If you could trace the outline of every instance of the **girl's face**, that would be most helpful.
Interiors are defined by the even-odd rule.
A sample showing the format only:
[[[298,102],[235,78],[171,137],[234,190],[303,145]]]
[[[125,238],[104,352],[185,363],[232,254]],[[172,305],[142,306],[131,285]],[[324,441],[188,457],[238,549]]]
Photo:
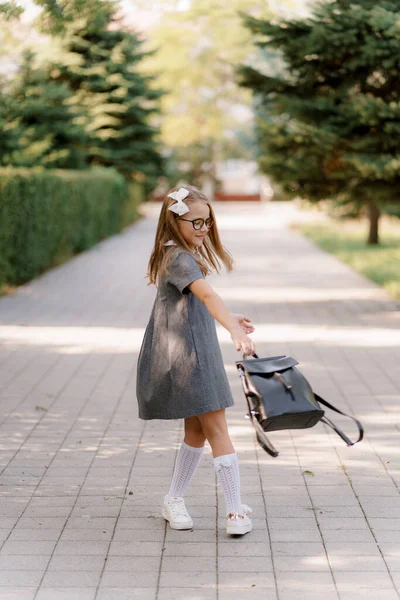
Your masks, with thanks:
[[[205,221],[210,218],[210,210],[208,204],[201,202],[193,202],[186,204],[191,210],[181,217],[178,217],[178,227],[181,234],[187,244],[194,247],[200,247],[203,243],[204,238],[208,233],[209,229],[204,222],[200,230],[195,230],[191,221],[198,219],[202,219]]]

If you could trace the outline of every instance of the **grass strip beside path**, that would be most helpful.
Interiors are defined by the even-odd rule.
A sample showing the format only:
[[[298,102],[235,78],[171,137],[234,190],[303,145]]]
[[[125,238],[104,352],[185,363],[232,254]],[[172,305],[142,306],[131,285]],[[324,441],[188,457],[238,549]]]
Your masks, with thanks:
[[[350,220],[340,221],[330,220],[325,223],[307,223],[294,226],[296,230],[302,233],[324,250],[334,255],[357,271],[382,287],[394,298],[400,299],[400,221],[382,217],[380,231],[380,246],[370,246],[366,244],[367,230],[367,221],[356,221]]]

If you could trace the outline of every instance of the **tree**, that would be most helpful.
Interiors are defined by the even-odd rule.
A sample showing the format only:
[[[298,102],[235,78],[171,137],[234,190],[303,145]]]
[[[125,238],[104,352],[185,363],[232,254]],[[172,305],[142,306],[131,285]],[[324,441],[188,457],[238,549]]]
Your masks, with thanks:
[[[18,134],[18,140],[12,152],[3,153],[3,163],[31,167],[41,165],[48,168],[83,168],[85,164],[85,157],[83,149],[85,134],[82,126],[79,122],[79,110],[74,104],[74,100],[68,86],[64,84],[60,85],[51,80],[47,71],[44,67],[35,67],[35,54],[29,50],[24,52],[22,63],[20,68],[10,87],[10,98],[13,108],[8,110],[9,130],[12,123],[18,123],[13,129],[14,137]]]
[[[236,156],[248,157],[250,142],[246,147],[237,143],[240,136],[254,137],[251,107],[251,93],[235,84],[235,67],[246,59],[253,57],[254,47],[251,34],[243,25],[238,13],[239,9],[244,9],[263,17],[272,14],[265,0],[189,0],[182,11],[182,4],[173,0],[156,3],[163,17],[150,29],[147,48],[158,51],[144,62],[145,69],[156,76],[156,84],[168,91],[161,99],[161,134],[164,145],[180,167],[181,172],[199,186],[205,172],[213,178],[216,164],[221,159],[231,156],[233,149]]]
[[[68,31],[64,41],[65,54],[63,64],[55,65],[52,75],[56,81],[67,83],[85,114],[85,127],[89,137],[88,148],[89,163],[98,165],[113,166],[128,178],[136,172],[146,177],[148,182],[153,180],[163,172],[163,161],[157,146],[157,128],[150,123],[150,115],[159,112],[158,99],[164,90],[150,88],[150,82],[153,78],[139,73],[137,66],[147,53],[141,51],[141,43],[138,36],[123,29],[111,12],[108,21],[101,26],[82,20],[68,27]]]
[[[257,39],[259,47],[279,49],[287,66],[281,74],[275,75],[246,65],[237,70],[240,85],[254,90],[257,106],[257,134],[260,144],[259,159],[260,167],[282,185],[288,194],[299,195],[315,201],[329,198],[348,206],[367,209],[370,222],[368,244],[378,244],[378,217],[387,205],[399,205],[400,165],[399,139],[400,130],[400,87],[398,79],[398,66],[400,58],[400,30],[397,24],[400,18],[400,2],[385,0],[378,5],[371,0],[336,0],[317,5],[311,18],[267,22],[242,13],[245,24]]]
[[[9,164],[11,156],[18,146],[19,132],[20,134],[18,120],[14,117],[12,101],[9,95],[3,91],[6,83],[2,80],[0,90],[0,129],[1,133],[0,138],[0,165],[4,165]]]

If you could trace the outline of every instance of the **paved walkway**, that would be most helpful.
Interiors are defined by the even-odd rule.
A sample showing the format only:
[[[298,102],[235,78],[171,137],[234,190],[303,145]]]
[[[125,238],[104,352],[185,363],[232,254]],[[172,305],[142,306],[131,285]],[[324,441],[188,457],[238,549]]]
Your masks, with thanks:
[[[213,470],[209,445],[186,497],[195,524],[193,531],[172,531],[160,515],[161,501],[168,488],[184,421],[139,421],[135,396],[135,368],[137,355],[155,294],[154,286],[146,287],[144,276],[154,237],[157,206],[146,206],[147,216],[121,233],[21,288],[12,296],[0,299],[0,389],[1,499],[0,600],[275,600],[396,600],[400,590],[400,306],[373,285],[287,227],[297,213],[292,205],[278,204],[223,204],[216,207],[223,242],[235,256],[237,269],[228,275],[213,275],[209,280],[233,312],[241,312],[253,318],[258,355],[293,354],[320,394],[360,418],[366,428],[366,440],[350,449],[322,423],[309,430],[276,433],[270,436],[282,454],[273,460],[256,444],[234,364],[239,357],[226,331],[219,327],[220,343],[237,405],[227,411],[231,436],[240,460],[243,501],[253,506],[253,531],[240,539],[227,538],[224,528],[225,501]],[[335,420],[355,436],[353,424],[340,416]]]

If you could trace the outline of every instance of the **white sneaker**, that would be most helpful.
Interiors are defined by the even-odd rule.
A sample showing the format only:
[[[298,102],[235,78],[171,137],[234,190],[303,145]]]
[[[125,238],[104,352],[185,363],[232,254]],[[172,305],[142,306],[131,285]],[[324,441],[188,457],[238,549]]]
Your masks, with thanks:
[[[247,505],[242,503],[242,509],[244,513],[245,514],[249,515],[253,512],[251,507]]]
[[[170,527],[177,530],[190,529],[193,527],[193,522],[186,508],[184,498],[182,497],[175,497],[168,500],[168,494],[164,498],[164,504],[162,510],[162,516],[170,523]]]
[[[252,509],[248,505],[242,504],[242,513],[228,513],[226,520],[226,530],[227,534],[234,535],[242,535],[251,531],[252,529],[252,523],[248,515],[252,513]]]

